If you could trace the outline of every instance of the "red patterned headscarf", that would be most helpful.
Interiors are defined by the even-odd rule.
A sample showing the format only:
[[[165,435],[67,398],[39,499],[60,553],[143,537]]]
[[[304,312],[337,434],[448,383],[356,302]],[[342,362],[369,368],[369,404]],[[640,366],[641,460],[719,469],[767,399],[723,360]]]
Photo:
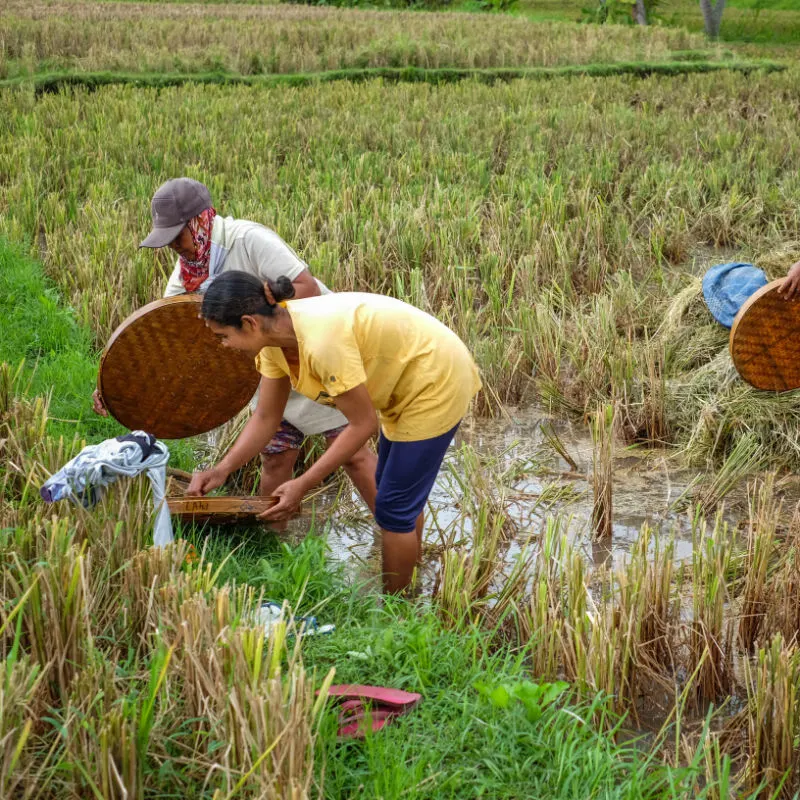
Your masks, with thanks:
[[[211,244],[211,235],[214,221],[217,211],[212,206],[187,222],[196,252],[194,261],[180,257],[180,270],[182,283],[187,292],[195,292],[208,277],[209,273]]]

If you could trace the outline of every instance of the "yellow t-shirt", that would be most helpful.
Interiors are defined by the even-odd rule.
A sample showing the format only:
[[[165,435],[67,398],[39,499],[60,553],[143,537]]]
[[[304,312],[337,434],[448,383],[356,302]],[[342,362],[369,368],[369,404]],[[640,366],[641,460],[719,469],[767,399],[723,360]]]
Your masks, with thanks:
[[[257,370],[268,379],[289,376],[294,390],[316,401],[332,405],[334,397],[364,384],[377,411],[386,437],[394,441],[412,441],[433,438],[447,432],[460,421],[481,385],[476,365],[466,347],[456,334],[433,317],[410,305],[390,297],[361,293],[335,293],[288,302],[286,306],[292,320],[299,347],[299,367],[296,375],[290,368],[280,348],[265,347],[256,358]]]

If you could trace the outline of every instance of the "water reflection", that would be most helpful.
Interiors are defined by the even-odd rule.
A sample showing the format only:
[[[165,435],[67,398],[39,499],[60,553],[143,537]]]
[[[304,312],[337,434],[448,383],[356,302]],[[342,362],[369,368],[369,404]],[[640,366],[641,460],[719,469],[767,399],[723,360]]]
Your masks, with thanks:
[[[488,471],[501,479],[493,488],[516,532],[503,557],[510,563],[520,552],[522,544],[536,540],[548,517],[558,514],[566,517],[562,525],[571,539],[579,543],[589,561],[598,566],[615,566],[631,548],[645,522],[659,532],[676,535],[675,557],[680,560],[691,557],[691,526],[687,513],[676,510],[676,503],[696,476],[696,472],[674,469],[668,451],[619,448],[614,464],[614,518],[612,535],[604,541],[593,541],[591,535],[592,494],[586,478],[591,465],[592,443],[586,427],[550,421],[575,468],[548,444],[540,426],[548,417],[535,410],[510,412],[501,420],[479,420],[463,426],[449,452],[430,499],[426,529],[427,560],[435,559],[437,548],[446,541],[454,541],[470,531],[470,520],[464,513],[463,487],[459,479],[466,473],[460,448],[467,444],[489,463]],[[334,560],[343,562],[362,575],[380,568],[379,548],[374,524],[355,493],[343,496],[332,489],[318,495],[310,509],[289,526],[294,536],[306,535],[313,514],[316,527],[326,529]]]

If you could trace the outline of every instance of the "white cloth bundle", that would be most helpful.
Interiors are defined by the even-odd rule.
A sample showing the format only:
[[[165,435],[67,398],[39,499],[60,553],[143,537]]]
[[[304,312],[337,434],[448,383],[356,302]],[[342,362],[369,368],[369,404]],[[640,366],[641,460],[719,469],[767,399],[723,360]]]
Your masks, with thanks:
[[[98,502],[105,487],[113,483],[121,476],[133,477],[145,472],[151,483],[153,500],[156,516],[154,528],[154,545],[163,546],[174,540],[169,509],[165,500],[166,482],[166,468],[169,458],[169,451],[165,444],[143,431],[134,431],[129,434],[88,446],[47,480],[39,492],[45,501],[52,502],[67,498],[89,509]]]

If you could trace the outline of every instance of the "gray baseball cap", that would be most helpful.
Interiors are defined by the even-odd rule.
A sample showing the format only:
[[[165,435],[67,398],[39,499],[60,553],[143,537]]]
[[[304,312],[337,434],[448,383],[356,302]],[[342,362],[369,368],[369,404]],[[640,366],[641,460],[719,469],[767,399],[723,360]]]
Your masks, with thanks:
[[[183,177],[170,180],[161,185],[152,198],[151,209],[153,228],[149,235],[142,241],[139,247],[159,248],[168,245],[176,238],[188,221],[212,205],[210,193],[205,185],[193,179]]]

